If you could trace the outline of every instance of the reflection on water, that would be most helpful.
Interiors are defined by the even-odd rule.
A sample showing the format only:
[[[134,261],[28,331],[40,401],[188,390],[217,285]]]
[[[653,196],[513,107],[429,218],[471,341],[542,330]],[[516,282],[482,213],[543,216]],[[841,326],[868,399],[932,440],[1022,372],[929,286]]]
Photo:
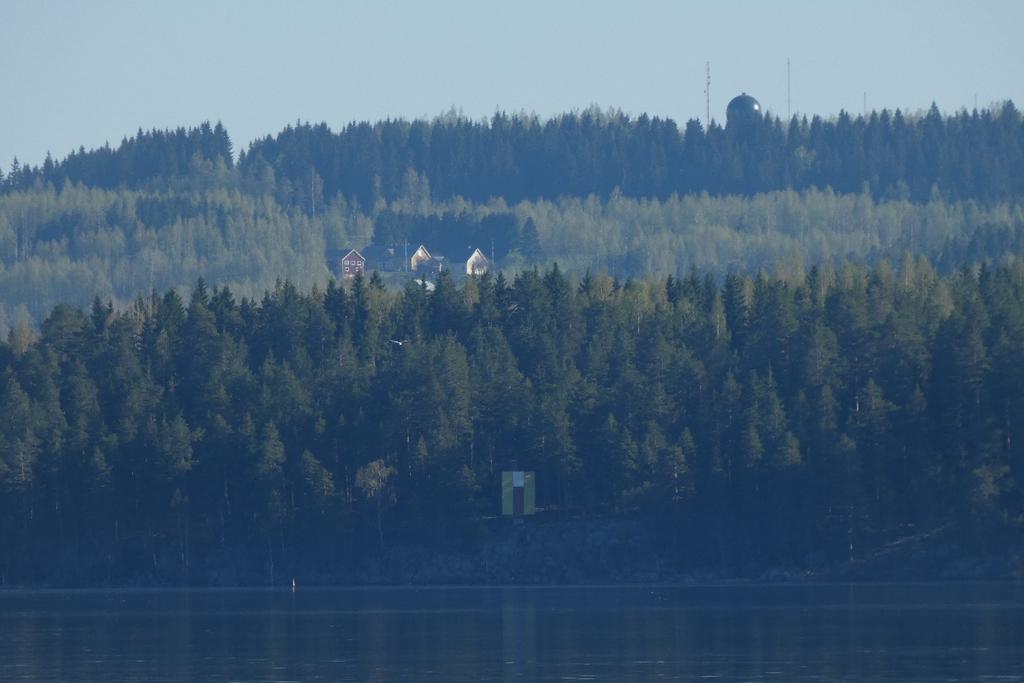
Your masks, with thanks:
[[[276,591],[178,591],[0,592],[0,680],[335,680],[382,681],[407,680],[715,680],[787,681],[796,680],[1024,680],[1024,587],[1010,584],[924,585],[511,588],[409,588]]]

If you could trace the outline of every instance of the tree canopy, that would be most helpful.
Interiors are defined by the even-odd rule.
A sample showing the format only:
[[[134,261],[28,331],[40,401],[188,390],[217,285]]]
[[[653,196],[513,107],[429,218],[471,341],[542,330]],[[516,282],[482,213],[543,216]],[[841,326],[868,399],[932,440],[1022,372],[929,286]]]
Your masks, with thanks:
[[[389,293],[375,277],[303,292],[285,281],[255,300],[200,281],[187,301],[171,290],[120,312],[97,300],[89,310],[60,305],[48,314],[35,341],[0,347],[0,573],[8,580],[193,580],[225,565],[270,580],[296,567],[355,561],[383,545],[388,527],[404,521],[452,526],[496,514],[501,470],[514,465],[537,472],[537,505],[549,513],[586,514],[639,510],[662,519],[665,538],[685,539],[686,561],[738,570],[775,563],[797,565],[810,555],[836,560],[861,555],[913,529],[952,527],[965,548],[993,548],[1022,523],[1023,440],[1024,265],[965,269],[941,278],[925,259],[906,258],[899,266],[813,268],[804,274],[618,280],[604,275],[568,276],[558,268],[524,270],[510,282],[487,274],[458,285],[443,275],[432,292],[417,283]]]
[[[115,148],[82,149],[57,162],[49,158],[40,168],[16,164],[0,185],[9,189],[26,189],[38,181],[59,186],[65,181],[105,188],[148,188],[192,174],[204,163],[218,165],[242,179],[241,186],[258,195],[272,190],[279,202],[312,213],[340,194],[369,212],[378,202],[413,197],[445,201],[459,197],[480,203],[496,197],[508,202],[594,195],[604,199],[617,192],[630,197],[667,199],[672,194],[750,195],[786,189],[830,188],[837,193],[868,193],[875,199],[1007,201],[1024,195],[1024,121],[1012,101],[992,108],[943,115],[935,105],[922,115],[886,110],[855,116],[843,111],[833,118],[798,116],[787,122],[770,115],[730,127],[690,120],[680,127],[674,120],[591,108],[542,120],[535,115],[498,113],[482,122],[451,114],[433,120],[353,122],[336,133],[325,124],[298,123],[250,144],[233,168],[231,139],[219,123],[186,130],[139,132]]]

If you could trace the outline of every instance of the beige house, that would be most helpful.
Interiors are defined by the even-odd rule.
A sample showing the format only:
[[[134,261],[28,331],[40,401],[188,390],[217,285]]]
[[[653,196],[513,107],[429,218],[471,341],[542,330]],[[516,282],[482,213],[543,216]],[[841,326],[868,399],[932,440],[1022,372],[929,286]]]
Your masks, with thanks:
[[[482,275],[488,271],[490,265],[488,260],[478,247],[472,251],[466,261],[466,275]]]
[[[428,265],[432,259],[431,254],[422,243],[416,250],[410,258],[409,267],[411,271],[416,272],[420,267],[424,267]]]

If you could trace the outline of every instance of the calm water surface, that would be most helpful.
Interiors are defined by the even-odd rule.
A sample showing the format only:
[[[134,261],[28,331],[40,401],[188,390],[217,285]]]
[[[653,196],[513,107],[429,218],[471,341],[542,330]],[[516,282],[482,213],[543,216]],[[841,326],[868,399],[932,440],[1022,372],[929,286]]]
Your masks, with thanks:
[[[1024,586],[1009,584],[962,585],[799,585],[687,587],[425,588],[192,591],[0,591],[0,680],[138,681],[219,680],[274,681],[517,680],[856,681],[1024,681]]]

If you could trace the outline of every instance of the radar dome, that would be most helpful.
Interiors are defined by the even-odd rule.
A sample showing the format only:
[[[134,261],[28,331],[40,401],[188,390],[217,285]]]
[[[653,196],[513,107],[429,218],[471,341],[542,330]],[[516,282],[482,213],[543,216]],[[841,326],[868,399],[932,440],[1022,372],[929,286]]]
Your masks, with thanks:
[[[744,92],[738,96],[734,97],[728,104],[726,113],[727,125],[737,123],[744,123],[761,117],[762,113],[761,107],[758,101],[753,97]]]

